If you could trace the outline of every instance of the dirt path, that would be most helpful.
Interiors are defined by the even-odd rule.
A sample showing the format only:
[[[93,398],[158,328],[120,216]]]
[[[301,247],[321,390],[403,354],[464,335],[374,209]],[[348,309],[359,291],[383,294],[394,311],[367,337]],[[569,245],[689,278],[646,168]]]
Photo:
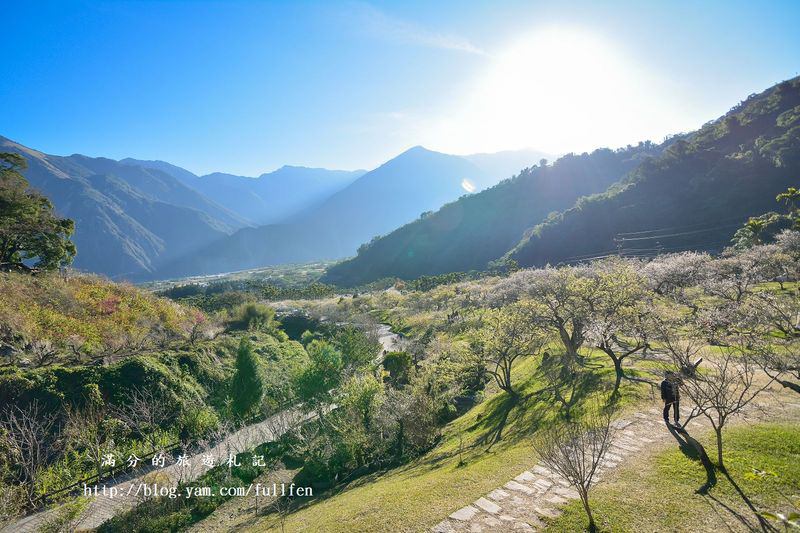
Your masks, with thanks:
[[[390,326],[386,324],[379,324],[377,328],[378,339],[382,346],[384,351],[387,352],[396,351],[400,349],[403,343],[402,338],[397,334],[392,332]]]
[[[537,531],[545,528],[545,519],[558,516],[562,505],[571,499],[578,498],[578,493],[565,480],[539,463],[470,504],[453,512],[444,520],[432,528],[434,533],[522,531]],[[613,444],[602,466],[597,479],[599,483],[620,464],[676,442],[664,424],[660,406],[654,404],[651,408],[638,411],[613,423],[617,431]],[[800,420],[800,401],[790,397],[788,401],[782,401],[786,394],[774,387],[760,402],[753,404],[739,419],[740,423],[769,419]],[[703,417],[689,422],[686,430],[693,434],[710,430],[710,426]],[[768,418],[760,408],[767,408],[771,411]],[[683,407],[683,413],[689,413],[689,405]]]

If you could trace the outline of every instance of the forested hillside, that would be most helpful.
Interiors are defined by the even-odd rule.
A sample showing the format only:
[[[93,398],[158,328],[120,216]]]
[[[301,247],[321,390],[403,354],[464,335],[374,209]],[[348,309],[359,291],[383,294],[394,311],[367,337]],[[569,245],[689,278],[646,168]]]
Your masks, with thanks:
[[[730,233],[748,218],[772,209],[775,192],[797,184],[800,174],[800,115],[797,77],[750,98],[725,115],[691,134],[675,137],[658,146],[647,143],[617,151],[601,149],[589,154],[564,156],[549,167],[527,168],[514,178],[474,196],[462,198],[395,231],[385,237],[361,245],[356,258],[332,266],[322,280],[350,287],[388,277],[407,279],[456,271],[485,270],[489,263],[503,256],[525,266],[581,260],[622,252],[628,255],[651,256],[659,252],[691,249],[719,250],[729,244]],[[571,206],[565,213],[554,213]]]
[[[550,166],[542,165],[524,169],[516,176],[477,194],[463,197],[396,230],[386,236],[359,248],[357,257],[328,269],[325,281],[346,286],[354,286],[387,277],[407,279],[456,271],[482,270],[517,243],[526,229],[543,220],[550,212],[567,208],[580,196],[602,191],[633,169],[647,156],[658,155],[664,147],[647,143],[619,150],[599,149],[590,154],[564,156]]]
[[[578,260],[620,252],[632,255],[653,255],[658,252],[690,249],[719,250],[729,243],[731,231],[749,217],[773,210],[775,194],[800,182],[800,78],[793,78],[749,98],[722,117],[706,125],[687,139],[676,142],[660,157],[645,161],[627,178],[603,194],[581,199],[573,208],[533,228],[507,256],[523,265],[538,265]]]

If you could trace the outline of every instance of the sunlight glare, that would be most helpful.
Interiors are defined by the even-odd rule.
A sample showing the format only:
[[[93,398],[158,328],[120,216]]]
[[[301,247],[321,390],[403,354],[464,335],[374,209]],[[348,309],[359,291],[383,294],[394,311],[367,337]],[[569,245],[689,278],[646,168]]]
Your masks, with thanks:
[[[583,31],[552,28],[531,33],[513,43],[495,57],[485,73],[478,77],[452,112],[432,128],[430,144],[441,150],[453,153],[533,148],[553,153],[589,150],[603,146],[618,146],[681,131],[691,121],[681,113],[676,113],[654,76],[636,65],[604,39]]]

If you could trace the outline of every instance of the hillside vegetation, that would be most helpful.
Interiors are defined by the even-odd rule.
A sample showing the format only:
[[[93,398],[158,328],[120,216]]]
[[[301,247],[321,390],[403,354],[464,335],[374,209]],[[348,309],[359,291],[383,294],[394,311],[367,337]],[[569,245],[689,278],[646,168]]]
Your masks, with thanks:
[[[463,197],[392,232],[359,248],[357,257],[329,268],[324,280],[341,286],[356,286],[387,277],[407,279],[456,271],[485,270],[490,262],[498,258],[517,243],[526,229],[545,219],[549,213],[569,207],[579,197],[604,190],[638,165],[643,158],[659,154],[663,147],[644,143],[638,146],[615,151],[603,149],[588,154],[564,156],[550,166],[536,166],[523,169],[518,175],[480,193]]]
[[[279,498],[258,509],[255,527],[311,531],[414,530],[428,527],[526,469],[534,459],[531,442],[544,431],[606,411],[617,416],[647,400],[665,368],[684,375],[687,395],[702,389],[704,376],[717,376],[722,361],[746,365],[745,381],[726,382],[756,396],[746,376],[758,376],[758,383],[772,384],[772,394],[795,395],[800,391],[796,369],[798,231],[785,230],[770,244],[749,243],[718,258],[693,253],[665,255],[647,263],[621,257],[580,266],[521,271],[459,282],[281,303],[287,322],[305,321],[305,327],[293,325],[291,341],[274,312],[251,295],[244,300],[222,298],[206,312],[93,277],[7,273],[3,279],[4,368],[0,372],[2,447],[9,451],[0,467],[5,516],[65,498],[69,493],[51,494],[82,479],[109,476],[106,454],[147,456],[160,450],[197,454],[243,425],[285,414],[292,404],[307,414],[306,423],[284,421],[284,433],[269,449],[270,464],[254,469],[215,468],[195,483],[244,483],[280,471],[298,485],[314,487],[314,497]],[[229,496],[202,500],[181,497],[152,499],[104,525],[104,531],[179,531],[224,515]],[[24,455],[15,420],[35,420],[25,435],[35,434],[43,449],[36,463],[16,463]],[[398,351],[383,353],[373,333],[376,322],[385,322],[406,336]],[[728,454],[728,426],[720,427],[721,444],[709,443],[709,456]],[[48,344],[53,355],[39,359],[36,343]],[[17,306],[19,301],[31,301],[30,314]],[[54,316],[65,332],[50,326]],[[116,333],[105,339],[104,327]]]
[[[272,309],[252,299],[220,299],[208,313],[135,288],[86,275],[41,272],[36,275],[12,272],[0,274],[0,448],[0,521],[15,520],[18,513],[42,509],[47,503],[55,506],[56,517],[86,509],[63,503],[80,490],[80,483],[114,483],[113,475],[142,468],[143,463],[127,464],[133,456],[144,462],[163,452],[168,464],[181,454],[197,454],[230,437],[237,429],[273,417],[289,416],[292,406],[302,402],[310,411],[323,413],[332,400],[353,409],[336,411],[336,428],[363,419],[358,405],[363,395],[385,394],[372,369],[380,350],[371,321],[339,325],[300,320],[291,330],[296,340],[290,340]],[[365,460],[385,462],[403,461],[417,453],[417,445],[425,449],[430,433],[410,438],[403,450],[393,449],[393,432],[348,454],[326,452],[328,446],[339,447],[354,435],[325,431],[316,437],[314,428],[287,424],[284,437],[278,444],[276,458],[297,457],[306,467],[300,472],[305,482],[326,483],[363,465]],[[164,516],[143,515],[142,531],[153,531],[150,519],[173,523],[168,506]],[[213,511],[224,499],[203,506],[188,524]],[[419,412],[394,412],[392,416],[413,417]],[[242,479],[252,474],[245,469]]]
[[[208,320],[200,311],[180,306],[168,300],[159,298],[128,285],[111,283],[96,277],[83,275],[64,278],[55,274],[32,276],[14,273],[0,273],[0,323],[3,327],[3,341],[6,354],[16,366],[42,366],[59,361],[82,363],[105,358],[109,360],[133,351],[150,348],[191,334],[192,330]]]
[[[773,193],[797,185],[800,178],[800,78],[793,78],[747,99],[724,116],[706,125],[686,139],[676,142],[659,157],[645,161],[629,176],[604,194],[582,199],[571,209],[533,228],[507,256],[522,265],[540,265],[577,260],[621,252],[636,256],[650,256],[656,253],[689,249],[719,251],[727,245],[731,230],[748,218],[773,209]]]
[[[591,413],[596,400],[607,403],[621,417],[629,409],[650,405],[650,395],[668,369],[683,376],[685,403],[702,404],[709,387],[724,392],[725,400],[715,400],[719,409],[734,409],[725,416],[735,421],[740,411],[729,403],[736,396],[761,403],[793,401],[800,390],[797,373],[798,303],[797,272],[798,232],[783,232],[775,244],[755,246],[717,258],[695,253],[664,255],[647,262],[616,258],[580,266],[518,271],[507,276],[440,285],[424,291],[388,290],[349,298],[297,303],[313,314],[339,320],[357,313],[372,312],[409,337],[408,351],[414,362],[410,383],[422,381],[430,391],[444,391],[454,407],[479,403],[444,427],[435,448],[410,463],[348,481],[310,502],[296,501],[291,511],[273,512],[249,530],[327,531],[424,530],[531,467],[537,461],[532,445],[541,432]],[[757,524],[757,518],[723,478],[726,471],[738,482],[747,472],[741,458],[743,438],[764,439],[776,450],[773,456],[759,455],[752,468],[771,468],[786,490],[793,485],[795,452],[774,440],[774,429],[755,430],[746,437],[722,424],[719,442],[705,434],[697,436],[716,460],[707,467],[718,471],[720,480],[706,498],[720,498],[735,509],[747,509],[747,519]],[[689,527],[689,517],[675,517],[675,509],[655,511],[662,496],[688,499],[701,483],[692,481],[704,467],[688,458],[687,474],[665,485],[654,480],[641,491],[634,476],[623,490],[640,492],[644,512],[656,513],[646,521],[655,528]],[[598,495],[598,524],[614,530],[638,523],[623,507],[624,497],[612,487]],[[708,525],[709,530],[736,519],[734,513],[721,518],[701,499],[692,499],[692,519]],[[569,506],[560,529],[575,531],[586,527],[579,503]],[[544,332],[544,344],[527,344],[511,325],[521,320],[529,330]],[[756,501],[763,512],[792,506],[767,490]],[[512,359],[509,380],[502,372],[511,353],[526,354]],[[717,412],[706,403],[704,414],[714,418]],[[741,372],[720,371],[734,364]]]
[[[598,150],[590,154],[568,155],[549,165],[525,169],[516,177],[487,190],[449,204],[381,238],[363,242],[356,257],[331,267],[322,281],[355,287],[384,278],[408,279],[456,271],[485,270],[495,261],[514,267],[578,262],[620,253],[646,258],[661,253],[688,250],[720,251],[728,244],[731,232],[749,218],[771,210],[774,193],[796,185],[800,171],[800,78],[794,78],[750,97],[722,117],[689,134],[676,136],[657,147],[648,143],[619,150]]]

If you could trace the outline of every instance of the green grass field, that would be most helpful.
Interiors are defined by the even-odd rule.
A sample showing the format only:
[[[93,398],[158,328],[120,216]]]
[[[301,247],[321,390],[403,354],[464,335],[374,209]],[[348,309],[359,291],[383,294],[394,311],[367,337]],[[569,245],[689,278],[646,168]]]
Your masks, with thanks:
[[[725,460],[730,478],[717,471],[717,483],[703,496],[695,491],[706,482],[706,473],[699,462],[684,455],[676,446],[622,467],[611,478],[597,486],[591,497],[594,516],[600,530],[617,532],[668,531],[748,531],[759,528],[757,517],[737,490],[735,484],[758,511],[785,511],[800,504],[800,426],[785,424],[761,424],[750,426],[734,426],[726,434]],[[587,526],[585,514],[578,501],[572,501],[565,508],[564,514],[550,523],[548,529],[559,532],[583,531]],[[711,455],[714,449],[712,432],[700,439]]]
[[[320,494],[320,498],[289,515],[285,524],[286,531],[418,531],[434,525],[456,510],[506,482],[535,463],[530,438],[538,428],[551,422],[557,411],[548,393],[538,393],[543,386],[534,372],[537,361],[525,359],[514,369],[521,398],[516,405],[505,393],[488,393],[486,400],[446,426],[441,442],[427,454],[409,464],[386,472],[365,476],[331,494]],[[591,374],[583,396],[591,396],[612,383],[613,369],[605,366]],[[624,384],[626,394],[622,409],[650,395],[646,389]],[[268,516],[251,530],[261,531],[281,528],[275,516]],[[502,424],[502,440],[492,445],[493,437]],[[592,364],[606,364],[600,357],[591,359]]]

